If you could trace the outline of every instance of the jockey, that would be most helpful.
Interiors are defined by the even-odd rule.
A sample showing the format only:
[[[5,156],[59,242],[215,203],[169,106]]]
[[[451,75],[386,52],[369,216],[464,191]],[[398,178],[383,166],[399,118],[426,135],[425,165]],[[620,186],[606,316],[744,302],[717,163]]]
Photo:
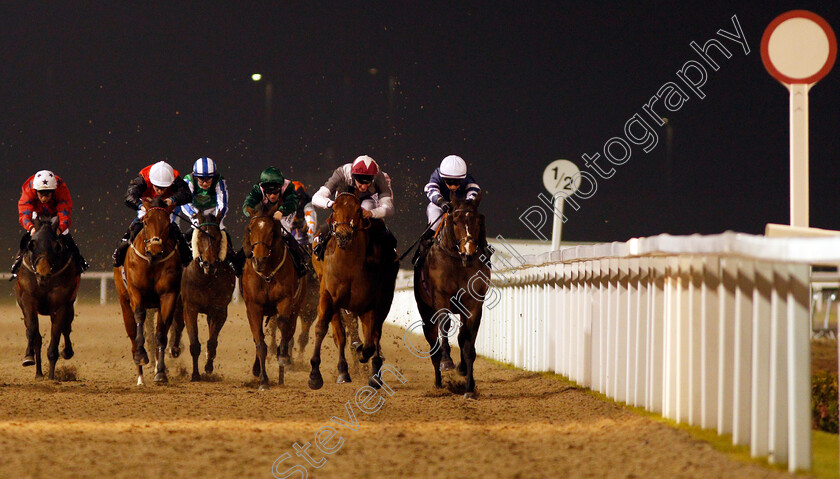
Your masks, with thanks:
[[[68,187],[62,179],[49,170],[41,170],[26,180],[22,185],[20,198],[18,203],[19,221],[25,232],[20,242],[20,249],[11,270],[12,275],[11,279],[15,278],[22,262],[24,252],[35,229],[33,218],[52,216],[58,218],[57,230],[61,242],[67,247],[80,270],[85,271],[88,267],[69,231],[71,223],[72,201]]]
[[[305,186],[300,181],[292,181],[299,199],[297,208],[293,224],[293,233],[297,241],[301,244],[311,245],[317,231],[317,214],[312,204],[312,199],[306,191]]]
[[[273,218],[281,223],[284,231],[281,236],[291,252],[298,276],[303,276],[308,270],[307,256],[293,236],[289,234],[293,221],[299,202],[296,190],[292,182],[284,177],[280,170],[273,166],[267,168],[261,172],[258,184],[254,185],[247,196],[243,205],[243,212],[246,217],[250,216],[246,208],[254,208],[261,203],[269,207],[279,204],[278,209],[274,214]]]
[[[333,198],[339,193],[346,192],[351,192],[357,195],[361,201],[362,213],[363,218],[374,218],[383,220],[383,227],[385,218],[393,216],[394,211],[392,190],[389,176],[380,170],[377,163],[368,155],[358,156],[354,161],[337,168],[325,184],[317,191],[312,200],[313,205],[322,208],[331,208],[334,202]],[[390,230],[385,227],[371,229],[372,236],[384,246],[386,252],[396,255],[396,239]],[[325,247],[330,228],[328,223],[322,228],[313,248],[319,259],[323,260]],[[392,260],[398,261],[395,255]]]
[[[121,240],[113,255],[114,267],[122,266],[127,251],[135,237],[142,229],[142,224],[140,220],[146,212],[142,204],[142,198],[162,198],[167,205],[179,206],[191,202],[192,196],[189,188],[177,171],[163,160],[142,169],[139,173],[130,183],[125,198],[125,203],[128,207],[137,211],[137,216],[130,225],[128,230]],[[170,231],[176,240],[178,249],[183,265],[187,266],[192,259],[190,249],[177,225],[172,225]]]
[[[236,260],[232,245],[232,240],[223,223],[224,219],[228,210],[228,203],[229,197],[226,180],[219,173],[215,163],[211,158],[203,157],[196,160],[193,166],[192,173],[186,175],[184,179],[192,195],[192,202],[181,206],[180,211],[190,218],[193,227],[199,226],[196,216],[199,211],[204,215],[219,215],[219,226],[226,238],[227,245],[226,258],[237,273],[241,276],[241,269],[236,268],[240,265]],[[192,240],[193,230],[191,227],[186,236],[188,240]]]
[[[430,246],[443,214],[451,210],[450,199],[474,201],[482,192],[479,186],[468,172],[466,163],[461,157],[454,155],[449,155],[442,160],[439,168],[435,169],[424,189],[429,201],[427,211],[428,226],[421,237],[419,247],[413,261],[415,264],[417,259],[424,256]],[[486,246],[486,238],[482,221],[479,243],[480,248]]]

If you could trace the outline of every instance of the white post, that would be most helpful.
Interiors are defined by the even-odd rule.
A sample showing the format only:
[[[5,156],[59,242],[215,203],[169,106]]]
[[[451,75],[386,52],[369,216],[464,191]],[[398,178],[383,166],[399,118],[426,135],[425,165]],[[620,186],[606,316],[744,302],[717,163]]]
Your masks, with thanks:
[[[564,201],[562,197],[555,197],[554,206],[554,211],[552,233],[552,238],[551,251],[559,250],[561,241],[563,211]]]
[[[107,278],[104,274],[100,279],[100,304],[102,305],[106,304],[107,295],[106,297],[107,284],[106,282]]]
[[[810,85],[798,83],[788,85],[790,92],[790,220],[790,226],[809,227],[809,179],[808,92]]]

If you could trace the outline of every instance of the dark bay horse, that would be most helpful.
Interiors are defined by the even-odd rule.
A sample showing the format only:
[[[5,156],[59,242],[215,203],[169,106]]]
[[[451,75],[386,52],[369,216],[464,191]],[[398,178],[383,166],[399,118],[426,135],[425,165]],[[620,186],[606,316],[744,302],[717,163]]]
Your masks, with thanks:
[[[49,315],[51,319],[51,337],[47,352],[49,363],[49,379],[55,379],[55,368],[59,353],[58,349],[61,334],[64,336],[64,347],[60,354],[65,359],[71,359],[74,354],[70,338],[71,326],[74,316],[74,305],[80,281],[81,271],[76,264],[70,251],[61,244],[56,231],[57,221],[44,218],[35,218],[34,222],[36,230],[27,244],[19,274],[14,284],[17,302],[23,313],[27,339],[27,346],[22,366],[36,365],[36,378],[42,378],[41,351],[42,339],[39,328],[39,315]]]
[[[241,288],[256,349],[256,356],[252,371],[259,379],[260,390],[267,389],[269,384],[265,364],[267,349],[263,327],[264,318],[276,317],[277,324],[281,331],[281,341],[277,352],[279,359],[279,370],[278,383],[282,385],[284,381],[285,366],[288,362],[289,346],[294,335],[298,313],[306,293],[307,282],[298,277],[294,267],[292,255],[282,236],[282,225],[272,217],[278,208],[277,204],[266,209],[261,203],[256,209],[248,208],[247,210],[251,219],[245,232],[243,248],[247,258],[241,281]]]
[[[360,198],[350,193],[341,193],[336,197],[331,218],[332,234],[327,241],[323,264],[315,266],[317,271],[321,267],[320,296],[316,326],[316,337],[312,359],[309,386],[312,390],[323,387],[323,380],[320,370],[320,355],[321,345],[330,324],[332,324],[334,338],[339,351],[338,374],[337,383],[349,382],[350,378],[344,352],[346,341],[345,331],[340,312],[341,307],[359,316],[363,327],[364,343],[357,348],[360,363],[365,363],[372,357],[372,373],[368,383],[377,389],[381,385],[376,379],[382,364],[380,341],[383,323],[389,312],[393,298],[398,265],[381,258],[386,257],[380,244],[371,244],[370,227],[384,227],[383,223],[373,226],[376,219],[363,219]]]
[[[192,236],[193,261],[183,271],[180,287],[184,321],[190,341],[190,351],[193,363],[191,381],[200,381],[201,377],[198,371],[198,360],[201,350],[198,334],[197,317],[199,313],[206,314],[210,336],[207,341],[207,359],[204,369],[209,374],[213,372],[219,333],[227,319],[228,307],[234,290],[236,277],[232,268],[224,259],[227,252],[226,235],[221,232],[219,216],[205,216],[197,212],[198,225]]]
[[[168,331],[173,321],[178,304],[183,266],[177,248],[177,241],[169,229],[176,227],[169,218],[175,206],[167,206],[159,197],[152,200],[142,199],[147,214],[142,217],[143,228],[134,239],[127,253],[123,267],[114,268],[114,278],[127,334],[131,342],[132,352],[138,375],[137,384],[144,385],[142,365],[150,363],[145,347],[145,333],[146,309],[159,308],[155,331],[157,349],[155,383],[168,383],[164,359]],[[124,281],[121,269],[125,275]]]
[[[458,339],[461,350],[461,360],[457,368],[459,373],[466,376],[466,398],[475,398],[475,386],[473,367],[476,356],[475,343],[482,314],[482,307],[490,285],[489,257],[479,258],[482,253],[478,245],[484,242],[482,227],[483,220],[478,212],[480,198],[474,201],[452,201],[453,211],[447,214],[426,259],[414,273],[414,288],[415,298],[423,323],[424,334],[430,346],[431,359],[435,370],[435,387],[442,387],[441,368],[441,358],[450,356],[447,336],[439,337],[442,323],[446,323],[445,330],[454,330],[450,313],[460,317],[460,327]]]

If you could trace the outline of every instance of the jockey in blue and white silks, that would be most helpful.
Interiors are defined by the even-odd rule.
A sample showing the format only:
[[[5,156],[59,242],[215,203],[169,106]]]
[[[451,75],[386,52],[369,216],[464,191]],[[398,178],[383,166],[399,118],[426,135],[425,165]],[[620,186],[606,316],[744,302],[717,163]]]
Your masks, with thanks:
[[[228,210],[229,195],[225,178],[219,174],[215,163],[211,158],[203,157],[195,161],[192,172],[184,178],[192,195],[192,201],[181,206],[181,211],[192,219],[199,210],[205,215],[216,215],[220,213],[219,222],[220,229],[224,230],[223,220]]]
[[[453,154],[443,159],[439,168],[435,169],[424,189],[430,202],[427,207],[427,218],[432,230],[437,228],[442,213],[450,208],[449,202],[451,196],[459,200],[473,200],[481,193],[481,189],[468,172],[466,164],[462,158]]]

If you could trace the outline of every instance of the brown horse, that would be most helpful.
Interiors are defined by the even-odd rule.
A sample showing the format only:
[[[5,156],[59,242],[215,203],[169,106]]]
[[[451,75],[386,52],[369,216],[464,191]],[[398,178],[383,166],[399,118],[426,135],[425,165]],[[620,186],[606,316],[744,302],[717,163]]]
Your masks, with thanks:
[[[476,356],[475,343],[480,324],[483,303],[490,284],[489,256],[478,258],[482,253],[478,248],[484,241],[483,220],[478,212],[480,198],[474,201],[452,201],[453,211],[444,217],[442,226],[425,260],[419,268],[415,268],[414,281],[415,298],[423,323],[424,334],[431,348],[430,353],[435,372],[435,387],[442,387],[441,368],[441,358],[450,356],[447,336],[439,333],[454,330],[451,314],[460,316],[460,327],[458,339],[461,350],[461,360],[457,368],[459,373],[466,376],[466,398],[475,398],[475,385],[473,367]]]
[[[370,227],[385,227],[381,220],[363,219],[360,198],[350,193],[341,193],[336,197],[331,218],[332,235],[327,240],[323,265],[318,265],[322,270],[315,345],[312,358],[309,385],[310,389],[319,389],[324,385],[320,369],[320,348],[330,323],[333,327],[333,336],[339,351],[338,374],[337,383],[349,382],[350,378],[344,352],[346,341],[345,331],[339,310],[343,308],[359,316],[363,327],[364,345],[359,345],[356,351],[360,362],[365,363],[372,357],[372,373],[368,383],[377,389],[381,385],[376,379],[382,364],[380,341],[383,323],[391,307],[399,264],[383,261],[382,245],[371,243]]]
[[[173,321],[178,303],[183,266],[177,248],[177,241],[169,229],[177,227],[171,224],[170,216],[175,206],[168,206],[159,197],[152,200],[142,199],[147,214],[142,217],[143,228],[134,239],[126,256],[123,268],[114,268],[114,278],[127,334],[131,342],[133,358],[137,368],[137,386],[144,384],[142,365],[150,363],[145,347],[145,333],[146,309],[159,308],[155,331],[157,345],[155,383],[168,383],[164,359],[168,331]],[[125,275],[124,281],[121,269]]]
[[[206,216],[197,212],[198,225],[193,233],[193,261],[185,268],[181,280],[181,296],[183,307],[183,318],[190,341],[190,351],[193,363],[191,381],[200,381],[201,377],[198,371],[198,360],[201,350],[201,345],[198,337],[197,317],[200,312],[207,316],[209,335],[207,342],[207,359],[204,369],[209,374],[213,372],[219,333],[227,319],[228,307],[234,290],[236,277],[232,268],[224,259],[227,252],[226,237],[220,229],[221,214],[214,216]]]
[[[39,329],[39,315],[49,315],[51,319],[51,337],[47,352],[49,363],[49,379],[55,379],[55,368],[59,353],[58,348],[61,334],[64,336],[64,347],[60,355],[65,359],[70,359],[74,354],[70,338],[71,326],[74,316],[74,305],[80,281],[81,272],[69,251],[61,244],[56,231],[56,221],[45,218],[34,218],[36,230],[27,244],[22,262],[23,266],[14,284],[17,302],[23,313],[27,339],[27,346],[22,366],[36,365],[36,378],[42,378],[41,351],[42,339]]]
[[[261,204],[255,209],[248,207],[247,211],[251,219],[245,232],[243,248],[248,260],[243,270],[241,288],[251,329],[256,347],[256,356],[252,371],[259,379],[259,386],[261,390],[267,389],[269,384],[265,363],[267,352],[263,327],[263,319],[275,316],[281,332],[281,341],[277,351],[279,362],[278,384],[284,384],[285,364],[289,363],[289,346],[294,335],[298,313],[306,293],[306,282],[297,276],[291,254],[282,236],[282,225],[273,216],[279,205],[273,205],[267,209]]]

